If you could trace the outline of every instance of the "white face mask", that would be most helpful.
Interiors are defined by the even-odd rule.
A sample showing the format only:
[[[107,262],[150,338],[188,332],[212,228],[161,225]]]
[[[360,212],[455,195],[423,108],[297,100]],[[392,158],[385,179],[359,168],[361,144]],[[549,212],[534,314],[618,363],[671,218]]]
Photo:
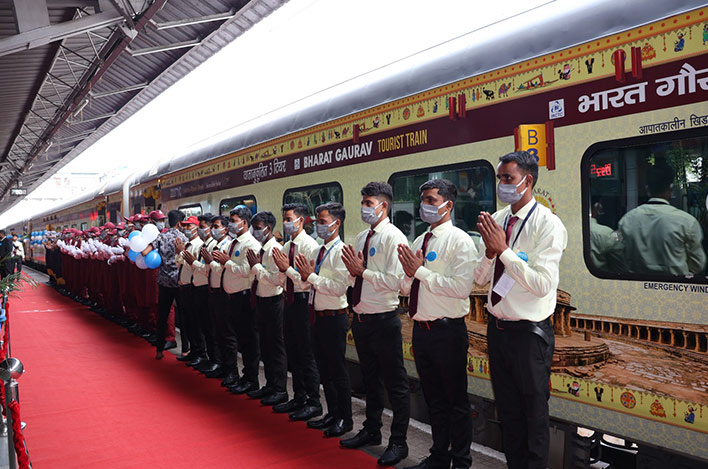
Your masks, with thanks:
[[[525,182],[527,178],[525,176],[518,185],[510,184],[505,184],[499,183],[497,187],[497,193],[498,197],[501,202],[509,204],[513,204],[517,202],[522,198],[528,187],[524,189],[520,194],[516,192],[519,187]]]
[[[252,234],[256,240],[262,243],[265,240],[266,236],[266,231],[270,228],[267,226],[262,229],[258,230],[253,229],[251,226]]]
[[[361,207],[361,217],[363,222],[367,224],[372,225],[376,223],[382,216],[384,212],[383,211],[377,215],[376,213],[376,209],[381,206],[384,202],[380,202],[379,204],[374,207],[370,207],[364,206]]]
[[[336,220],[331,223],[327,225],[323,225],[317,224],[316,227],[318,237],[322,238],[324,240],[328,239],[332,234],[333,233],[330,229],[330,227],[336,223]]]
[[[208,228],[198,228],[198,236],[203,240],[207,239],[208,238],[210,233]]]
[[[431,224],[439,222],[448,212],[447,210],[442,214],[438,213],[440,208],[447,204],[447,200],[437,207],[433,205],[422,203],[421,204],[419,212],[421,220],[427,223]]]
[[[212,237],[216,239],[220,239],[222,236],[224,232],[224,228],[212,228],[211,231]]]
[[[155,223],[157,227],[161,232],[165,227],[165,222],[159,221]]]
[[[240,221],[242,222],[236,223],[230,222],[228,225],[229,234],[233,236],[237,236],[240,232],[241,230],[240,225],[245,222],[244,221]]]
[[[283,228],[284,234],[288,236],[291,235],[297,231],[297,229],[295,225],[295,222],[302,219],[302,217],[298,217],[298,218],[292,221],[287,221],[283,223]]]

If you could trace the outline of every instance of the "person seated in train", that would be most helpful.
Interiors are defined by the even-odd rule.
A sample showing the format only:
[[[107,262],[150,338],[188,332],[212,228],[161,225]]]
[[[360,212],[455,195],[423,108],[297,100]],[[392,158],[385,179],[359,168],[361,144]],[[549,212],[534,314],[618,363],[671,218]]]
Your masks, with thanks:
[[[280,280],[284,290],[285,301],[284,324],[284,334],[288,363],[288,368],[292,371],[294,396],[290,401],[274,406],[274,412],[289,413],[290,419],[296,421],[305,421],[322,414],[319,389],[320,379],[312,348],[308,300],[310,286],[303,282],[299,274],[295,269],[295,256],[300,253],[311,259],[319,248],[318,243],[304,231],[304,226],[309,214],[305,205],[295,203],[282,205],[283,229],[285,236],[289,237],[282,250],[273,250],[274,260],[280,272]]]
[[[353,245],[344,245],[343,260],[349,272],[349,283],[352,287],[351,304],[354,312],[352,330],[362,372],[366,394],[366,419],[361,430],[352,438],[341,440],[341,447],[352,448],[381,444],[382,415],[385,404],[383,395],[387,394],[393,411],[391,434],[386,450],[377,463],[383,466],[393,466],[408,456],[407,432],[410,415],[410,393],[408,379],[403,360],[402,325],[397,310],[399,305],[400,279],[404,273],[398,258],[398,244],[409,244],[405,234],[392,223],[389,216],[393,198],[393,188],[386,182],[370,182],[361,189],[361,219],[369,227],[358,234]]]
[[[326,437],[337,437],[351,431],[353,427],[350,378],[347,369],[345,354],[346,346],[346,337],[349,326],[347,311],[348,303],[346,294],[349,284],[348,279],[349,273],[342,259],[343,243],[340,238],[340,230],[347,214],[341,204],[336,202],[329,202],[316,207],[317,231],[318,237],[324,241],[323,245],[308,257],[301,253],[297,255],[295,263],[302,280],[311,286],[309,301],[311,315],[314,319],[313,332],[313,349],[327,404],[327,413],[323,418],[309,421],[307,427],[323,430]]]
[[[250,226],[252,211],[241,204],[230,211],[228,228],[230,236],[234,239],[227,254],[215,253],[214,257],[219,263],[223,278],[223,287],[229,298],[228,307],[223,313],[220,327],[223,335],[223,365],[229,372],[222,382],[232,393],[241,394],[257,390],[259,386],[259,366],[260,354],[256,324],[255,310],[251,306],[251,288],[252,280],[251,267],[245,254],[250,250],[260,250],[261,244],[250,234]],[[244,369],[241,376],[238,370],[237,355],[240,350]]]
[[[199,252],[199,256],[192,264],[193,270],[207,277],[207,312],[214,331],[214,338],[216,346],[215,352],[210,354],[208,362],[194,367],[210,378],[225,378],[222,365],[225,352],[223,348],[223,339],[221,327],[222,314],[228,307],[228,297],[221,286],[221,275],[217,275],[212,268],[212,263],[215,263],[212,253],[218,251],[228,253],[232,240],[228,235],[228,219],[224,216],[212,216],[210,232],[211,239],[207,238]]]
[[[593,203],[590,221],[590,240],[591,258],[594,265],[597,269],[607,271],[616,271],[622,268],[623,263],[622,256],[622,245],[620,241],[619,233],[614,231],[610,227],[599,223],[599,218],[603,216],[605,212],[601,201]]]
[[[467,363],[468,333],[464,319],[470,310],[469,296],[474,284],[473,270],[477,264],[477,251],[471,237],[464,231],[454,225],[451,217],[457,198],[457,187],[447,179],[431,179],[420,186],[420,218],[429,225],[428,230],[416,238],[411,247],[406,243],[398,244],[398,256],[405,274],[401,280],[401,294],[409,296],[409,315],[414,321],[412,342],[415,353],[415,364],[429,410],[433,443],[428,457],[413,468],[420,469],[449,468],[469,468],[472,462],[470,447],[472,440],[472,415],[467,392]]]
[[[619,229],[624,249],[624,258],[628,271],[643,274],[667,274],[683,276],[700,274],[705,271],[706,255],[702,245],[703,232],[699,222],[690,214],[671,205],[672,194],[674,186],[675,172],[667,163],[660,161],[647,170],[647,188],[649,200],[626,213],[619,221]]]
[[[287,362],[283,332],[283,291],[278,268],[274,260],[273,251],[283,249],[273,235],[276,219],[271,211],[261,211],[254,215],[251,222],[253,237],[263,245],[258,252],[250,248],[246,254],[254,279],[251,289],[255,294],[257,312],[256,315],[259,334],[261,356],[264,366],[266,381],[265,386],[246,394],[253,399],[260,399],[263,405],[273,406],[288,401],[287,384]]]

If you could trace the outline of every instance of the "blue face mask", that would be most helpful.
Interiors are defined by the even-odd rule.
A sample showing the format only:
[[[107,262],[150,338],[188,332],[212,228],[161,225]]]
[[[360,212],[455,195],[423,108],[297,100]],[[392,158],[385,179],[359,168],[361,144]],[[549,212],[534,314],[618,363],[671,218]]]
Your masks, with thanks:
[[[324,240],[328,239],[332,234],[330,227],[336,223],[336,220],[334,221],[328,225],[323,225],[317,224],[316,227],[318,237],[322,238]]]
[[[509,204],[513,204],[519,201],[523,196],[528,188],[526,188],[520,193],[516,192],[519,187],[527,180],[525,176],[520,183],[516,185],[512,184],[503,184],[499,183],[497,187],[497,193],[498,197],[501,202]]]

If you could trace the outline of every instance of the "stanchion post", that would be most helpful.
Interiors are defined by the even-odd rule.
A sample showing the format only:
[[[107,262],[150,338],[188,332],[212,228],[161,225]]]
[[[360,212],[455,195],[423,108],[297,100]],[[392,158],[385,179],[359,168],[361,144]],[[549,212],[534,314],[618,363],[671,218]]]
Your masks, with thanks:
[[[16,469],[16,458],[14,440],[14,436],[12,414],[9,407],[9,403],[14,401],[16,397],[17,381],[12,379],[4,383],[6,401],[5,406],[7,422],[8,448],[8,453],[9,469]]]

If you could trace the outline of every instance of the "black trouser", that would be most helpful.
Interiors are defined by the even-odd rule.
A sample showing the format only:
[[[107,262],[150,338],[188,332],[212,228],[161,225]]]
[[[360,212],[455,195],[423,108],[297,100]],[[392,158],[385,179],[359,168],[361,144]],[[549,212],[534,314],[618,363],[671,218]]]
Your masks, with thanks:
[[[179,286],[180,293],[176,296],[175,317],[175,327],[180,329],[181,350],[183,354],[190,350],[189,326],[187,318],[188,312],[187,313],[188,307],[183,294],[183,287]]]
[[[433,445],[430,450],[429,466],[434,469],[441,468],[449,468],[451,460],[454,468],[469,468],[472,462],[470,450],[473,430],[471,412],[467,391],[467,360],[468,338],[466,326],[462,317],[457,319],[443,319],[429,323],[430,329],[422,327],[417,323],[414,325],[412,342],[415,353],[416,368],[421,381],[425,399],[429,409],[432,431]]]
[[[382,426],[382,414],[384,407],[384,389],[388,394],[393,412],[390,443],[405,444],[410,412],[410,394],[407,374],[403,362],[401,326],[400,317],[394,312],[369,315],[354,315],[352,329],[366,390],[366,419],[363,425],[370,433],[379,433]]]
[[[17,256],[13,258],[13,270],[17,269],[16,270],[18,273],[22,271],[22,258],[19,256]]]
[[[258,331],[256,325],[256,311],[250,307],[250,289],[247,289],[245,294],[234,296],[233,305],[236,314],[235,318],[234,327],[237,337],[239,350],[241,353],[243,365],[243,375],[247,381],[258,384],[259,382],[259,362],[260,358],[259,337]]]
[[[157,339],[156,345],[158,351],[162,351],[164,349],[167,324],[172,305],[179,294],[179,287],[166,287],[158,284],[158,318],[156,335]]]
[[[223,293],[226,297],[226,307],[219,312],[217,326],[219,332],[220,342],[220,348],[222,355],[222,366],[227,373],[238,375],[238,343],[236,331],[236,321],[239,304],[239,297],[246,296],[248,299],[248,294],[240,293],[229,295],[231,294]]]
[[[209,356],[209,360],[213,363],[220,365],[222,364],[223,352],[221,348],[220,338],[218,328],[218,321],[219,309],[227,304],[225,297],[223,295],[221,303],[219,300],[219,295],[220,289],[211,290],[211,287],[207,287],[208,318],[211,325],[211,329],[213,332],[213,338],[214,348],[216,352],[216,356]]]
[[[345,351],[346,347],[346,336],[348,329],[348,317],[345,313],[337,316],[317,316],[313,329],[313,348],[327,403],[327,413],[337,419],[344,419],[345,423],[352,423],[351,387],[350,380],[346,365]]]
[[[205,285],[201,286],[195,286],[193,289],[193,301],[195,306],[194,311],[201,331],[203,335],[206,349],[206,353],[210,362],[215,363],[221,363],[221,353],[219,349],[216,337],[216,329],[213,320],[210,305],[208,286]]]
[[[491,375],[497,410],[502,426],[504,450],[509,468],[546,468],[548,463],[549,437],[549,410],[548,406],[550,370],[554,347],[553,327],[550,320],[534,323],[538,326],[537,333],[525,328],[520,322],[519,327],[499,329],[495,318],[490,313],[487,333]]]
[[[319,405],[320,401],[319,387],[320,379],[312,348],[311,331],[308,302],[309,291],[301,293],[295,293],[293,304],[285,305],[284,320],[284,335],[287,354],[288,366],[292,373],[293,382],[294,398],[306,400],[309,405]]]
[[[183,306],[183,314],[182,319],[183,325],[180,329],[181,337],[187,336],[189,344],[190,356],[195,357],[206,357],[206,347],[205,336],[202,329],[198,312],[204,303],[197,301],[206,299],[204,297],[198,298],[196,293],[197,289],[192,284],[180,286],[181,302]]]
[[[223,328],[223,315],[228,311],[229,305],[229,297],[221,288],[209,290],[209,311],[211,320],[215,330],[215,337],[220,356],[218,361],[214,361],[223,367],[228,360],[227,356],[229,353],[227,349],[228,347],[227,343],[229,340]]]
[[[260,339],[260,349],[266,380],[266,386],[278,392],[286,392],[287,372],[287,362],[283,332],[283,294],[270,297],[258,297],[258,303],[257,322]]]

